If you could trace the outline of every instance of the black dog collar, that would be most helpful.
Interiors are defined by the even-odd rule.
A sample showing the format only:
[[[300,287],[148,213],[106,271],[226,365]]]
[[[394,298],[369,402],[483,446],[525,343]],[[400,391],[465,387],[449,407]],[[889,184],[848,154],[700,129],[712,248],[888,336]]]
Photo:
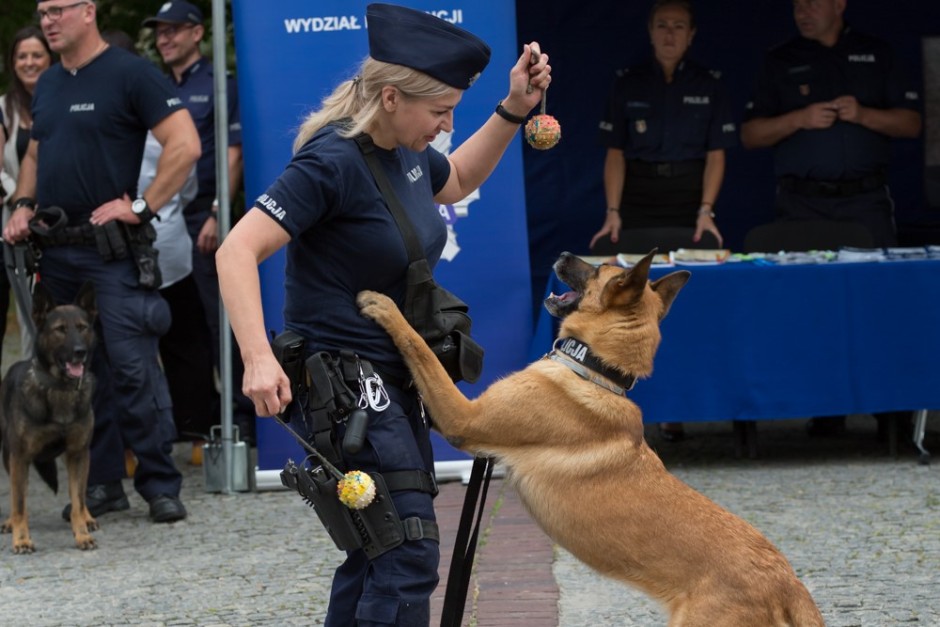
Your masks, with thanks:
[[[547,356],[551,359],[564,363],[578,375],[619,395],[623,395],[634,387],[637,377],[630,375],[624,375],[618,371],[606,366],[592,353],[587,345],[576,338],[570,337],[560,337],[554,342],[552,351]]]

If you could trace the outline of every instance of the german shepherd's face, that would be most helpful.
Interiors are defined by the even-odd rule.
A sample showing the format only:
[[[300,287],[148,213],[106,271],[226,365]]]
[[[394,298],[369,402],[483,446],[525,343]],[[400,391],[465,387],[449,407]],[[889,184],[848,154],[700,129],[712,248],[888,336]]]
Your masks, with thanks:
[[[94,324],[97,313],[96,302],[93,285],[89,283],[84,284],[80,290],[74,304],[56,306],[48,290],[39,282],[34,290],[32,315],[37,331],[35,353],[40,362],[53,378],[64,381],[81,379],[90,363],[95,343]]]
[[[546,309],[554,316],[562,319],[559,336],[572,336],[591,346],[592,351],[611,367],[617,368],[625,374],[641,377],[648,376],[652,372],[653,359],[660,340],[659,324],[668,312],[673,301],[690,276],[689,271],[676,271],[653,282],[648,281],[651,262],[655,253],[655,249],[630,269],[606,264],[596,267],[569,253],[563,252],[553,267],[557,275],[572,291],[559,295],[551,294],[544,302]]]

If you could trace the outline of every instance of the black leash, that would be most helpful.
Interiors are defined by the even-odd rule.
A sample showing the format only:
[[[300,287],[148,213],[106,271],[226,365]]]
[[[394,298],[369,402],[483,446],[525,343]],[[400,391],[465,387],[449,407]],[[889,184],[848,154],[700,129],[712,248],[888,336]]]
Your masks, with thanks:
[[[272,417],[276,422],[292,435],[295,440],[306,450],[317,458],[327,472],[338,480],[343,480],[344,474],[335,467],[326,457],[313,447],[303,438],[296,432],[282,419],[280,415],[275,414]]]
[[[25,327],[31,344],[34,340],[36,332],[32,316],[32,286],[36,265],[36,251],[30,248],[31,243],[24,241],[13,244],[3,241],[4,264],[8,279],[12,287],[15,300],[20,315],[20,319]]]
[[[448,579],[441,617],[441,627],[460,627],[462,621],[480,528],[481,520],[485,505],[488,488],[495,463],[493,458],[475,457],[473,464],[461,515],[460,523],[455,541],[454,551],[448,575]]]

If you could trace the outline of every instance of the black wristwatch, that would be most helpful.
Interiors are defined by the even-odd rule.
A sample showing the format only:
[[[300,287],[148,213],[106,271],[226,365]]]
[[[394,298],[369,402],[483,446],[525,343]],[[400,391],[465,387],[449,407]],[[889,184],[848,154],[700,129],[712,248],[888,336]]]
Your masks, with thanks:
[[[36,203],[34,199],[27,197],[21,197],[12,203],[12,209],[15,210],[21,207],[26,207],[34,211],[36,210]]]
[[[132,212],[139,218],[141,224],[145,224],[151,221],[155,216],[154,212],[152,211],[147,202],[142,196],[133,201],[131,205]]]

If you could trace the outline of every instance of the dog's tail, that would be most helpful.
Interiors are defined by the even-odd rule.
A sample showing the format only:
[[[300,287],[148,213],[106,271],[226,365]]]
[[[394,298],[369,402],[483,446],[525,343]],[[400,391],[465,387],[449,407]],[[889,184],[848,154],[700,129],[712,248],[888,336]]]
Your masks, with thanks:
[[[47,461],[34,461],[34,465],[43,481],[51,488],[53,492],[57,494],[58,490],[58,482],[57,469],[55,460],[49,460]]]

